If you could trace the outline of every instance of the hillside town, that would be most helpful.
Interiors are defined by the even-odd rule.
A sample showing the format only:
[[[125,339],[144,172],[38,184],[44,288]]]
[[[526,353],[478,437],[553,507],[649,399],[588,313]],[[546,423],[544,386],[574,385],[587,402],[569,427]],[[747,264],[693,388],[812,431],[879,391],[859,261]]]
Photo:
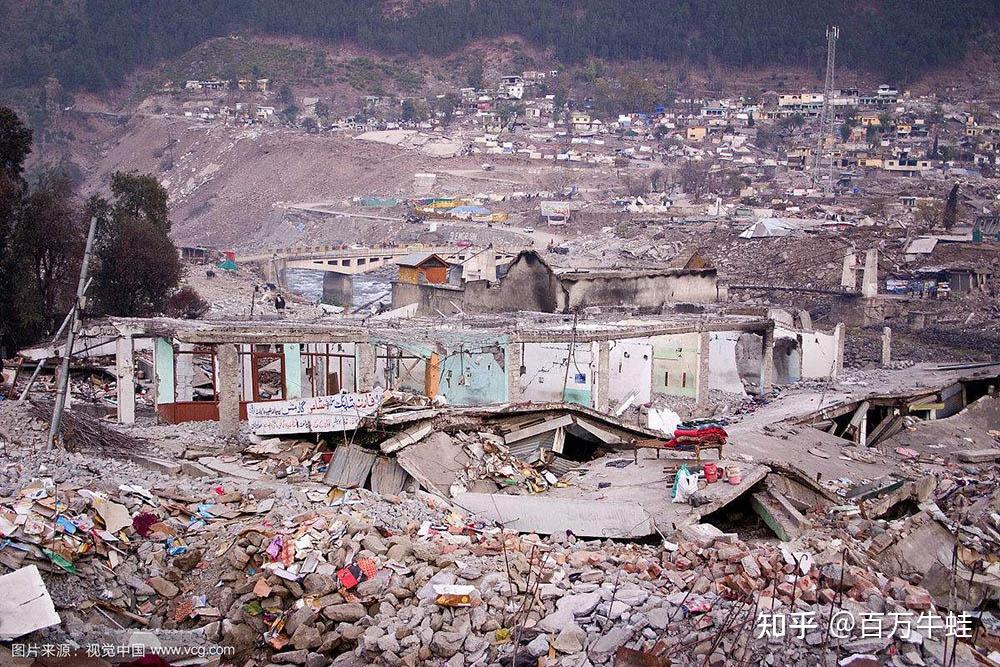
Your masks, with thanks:
[[[0,550],[0,664],[33,667],[65,665],[631,667],[654,665],[1000,666],[1000,80],[996,68],[942,85],[942,73],[897,80],[837,64],[852,42],[840,27],[816,35],[818,71],[759,67],[658,76],[645,61],[565,60],[501,44],[457,75],[428,66],[433,56],[389,57],[308,47],[309,78],[244,60],[240,51],[298,53],[270,37],[220,36],[137,73],[115,107],[89,92],[62,106],[54,77],[46,79],[47,126],[0,98],[0,267]],[[45,165],[58,154],[85,165],[74,184]]]

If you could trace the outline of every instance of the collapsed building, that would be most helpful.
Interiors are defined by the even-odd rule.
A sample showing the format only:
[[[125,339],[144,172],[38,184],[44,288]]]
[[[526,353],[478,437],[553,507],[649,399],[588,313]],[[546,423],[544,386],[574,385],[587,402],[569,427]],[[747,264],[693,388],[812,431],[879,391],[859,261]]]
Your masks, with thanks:
[[[607,271],[556,270],[532,253],[521,253],[497,276],[492,250],[482,266],[464,267],[430,253],[403,255],[395,294],[452,294],[404,304],[408,318],[197,320],[115,318],[91,324],[79,336],[83,357],[70,370],[102,388],[74,406],[65,438],[86,470],[102,470],[94,451],[125,461],[128,478],[109,471],[105,485],[87,475],[67,489],[38,481],[0,496],[0,530],[16,549],[0,550],[0,564],[52,593],[56,604],[24,629],[76,623],[153,626],[179,630],[162,641],[215,642],[278,664],[425,664],[438,658],[454,665],[549,657],[549,664],[689,664],[724,664],[728,653],[781,650],[782,661],[816,660],[828,654],[822,638],[777,647],[730,626],[723,613],[754,624],[750,603],[833,615],[836,606],[908,612],[977,610],[1000,601],[1000,570],[988,555],[1000,542],[988,478],[970,481],[1000,457],[996,421],[1000,368],[988,363],[911,368],[899,374],[844,376],[844,324],[818,330],[807,311],[720,305],[716,271],[688,255],[669,268]],[[946,665],[939,639],[870,638],[855,634],[832,641],[851,656],[906,654],[906,664]],[[130,574],[67,602],[54,567],[100,582],[108,564]],[[11,429],[0,408],[0,436],[20,448],[40,428]],[[838,295],[865,308],[875,274],[872,254],[859,291]],[[22,358],[37,363],[66,353],[58,346],[23,351]],[[26,474],[38,452],[29,448],[6,476]],[[44,421],[42,402],[13,413]],[[137,481],[137,470],[153,471],[150,491]],[[509,618],[522,595],[534,609]],[[607,307],[624,299],[639,305],[627,312]],[[69,508],[51,531],[52,508]],[[948,568],[949,554],[961,551],[962,565]],[[845,282],[863,271],[845,262]],[[487,610],[499,617],[494,626],[481,621]]]
[[[402,270],[392,289],[392,305],[394,309],[416,304],[417,315],[442,315],[532,311],[548,313],[568,313],[580,308],[597,307],[615,307],[628,303],[640,312],[658,312],[665,306],[676,303],[712,303],[725,299],[724,288],[719,285],[716,268],[710,267],[687,268],[665,267],[593,270],[576,268],[556,270],[536,252],[531,250],[521,252],[500,272],[497,281],[486,279],[448,281],[441,264],[446,262],[436,255],[424,257],[423,262],[437,265],[439,273],[427,272],[416,274]]]
[[[987,363],[912,369],[886,379],[842,383],[843,330],[815,331],[806,313],[762,309],[755,314],[705,313],[622,318],[519,314],[515,326],[485,317],[448,323],[437,321],[315,323],[112,319],[83,331],[88,370],[112,363],[116,400],[104,401],[122,433],[144,433],[152,419],[168,430],[203,420],[208,439],[183,437],[176,460],[139,441],[124,441],[115,452],[130,464],[127,484],[111,468],[100,471],[112,490],[29,484],[13,502],[0,497],[0,519],[27,514],[31,521],[0,526],[17,549],[0,554],[1,564],[40,585],[47,613],[26,619],[25,630],[87,619],[97,635],[151,622],[172,630],[157,641],[197,647],[212,641],[277,662],[378,664],[391,654],[417,664],[448,658],[455,665],[527,655],[606,665],[670,658],[673,664],[724,663],[719,637],[735,652],[781,651],[782,660],[818,660],[828,650],[821,640],[775,644],[732,627],[725,618],[757,623],[747,601],[822,614],[873,603],[901,613],[974,609],[1000,599],[1000,572],[983,557],[1000,533],[989,513],[988,481],[972,482],[948,462],[977,466],[999,456],[994,433],[1000,369]],[[910,664],[947,664],[940,637],[869,639],[856,634],[830,640],[849,656],[902,652]],[[711,415],[714,393],[754,396],[754,409],[701,422],[679,420],[682,403]],[[95,524],[108,530],[28,534],[46,521],[56,495],[71,526]],[[70,606],[48,561],[84,575]],[[0,435],[13,443],[26,442],[37,429],[0,420]],[[190,479],[178,489],[157,480],[150,491],[137,482],[137,467],[156,471],[150,479]],[[704,429],[728,434],[692,447],[676,434]],[[106,562],[132,573],[123,584],[101,582]],[[533,611],[507,618],[519,596],[531,597]],[[680,502],[676,485],[691,474],[698,488]],[[77,405],[70,442],[83,431],[85,405]],[[495,626],[477,620],[476,608],[498,613]],[[964,564],[949,570],[948,558],[960,548]],[[974,525],[966,517],[967,504],[979,509]],[[60,349],[39,349],[33,358],[60,354]],[[751,538],[763,525],[770,539]],[[934,472],[947,474],[935,491]],[[83,484],[100,485],[83,471]]]
[[[606,412],[659,399],[683,398],[700,407],[708,405],[712,389],[740,396],[765,393],[776,383],[835,378],[843,367],[843,327],[828,331],[815,330],[806,321],[772,310],[757,315],[689,314],[628,319],[583,319],[554,316],[522,316],[516,327],[485,317],[459,328],[429,321],[409,320],[405,329],[392,325],[210,322],[158,319],[116,319],[86,330],[83,337],[94,354],[101,345],[116,355],[117,418],[122,424],[135,421],[136,350],[147,350],[153,382],[153,406],[158,417],[167,422],[221,420],[225,432],[235,433],[249,402],[289,400],[379,389],[407,392],[451,406],[482,406],[526,402],[567,402]],[[58,348],[29,351],[31,358],[56,356]]]

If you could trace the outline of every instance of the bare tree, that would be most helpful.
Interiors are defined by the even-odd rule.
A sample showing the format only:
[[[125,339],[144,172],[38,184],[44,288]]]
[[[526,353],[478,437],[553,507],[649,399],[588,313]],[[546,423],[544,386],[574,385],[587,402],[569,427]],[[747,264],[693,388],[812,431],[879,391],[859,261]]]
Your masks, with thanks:
[[[713,164],[710,160],[699,160],[687,159],[680,168],[680,181],[683,191],[692,197],[693,202],[699,203],[704,195],[709,192],[711,171]]]
[[[649,178],[650,186],[653,191],[661,192],[665,190],[667,183],[667,176],[665,170],[658,168],[651,170]]]
[[[634,196],[642,196],[650,193],[650,181],[645,175],[629,175],[627,174],[623,176],[623,182],[629,195]]]
[[[914,215],[916,221],[927,228],[932,228],[940,222],[943,206],[941,202],[933,200],[926,200],[918,203]]]

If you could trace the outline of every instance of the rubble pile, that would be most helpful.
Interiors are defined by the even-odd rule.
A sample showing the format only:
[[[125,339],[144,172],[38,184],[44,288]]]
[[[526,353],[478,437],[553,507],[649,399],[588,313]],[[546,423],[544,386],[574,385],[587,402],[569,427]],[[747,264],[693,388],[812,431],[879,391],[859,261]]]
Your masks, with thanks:
[[[462,448],[469,458],[469,464],[456,478],[451,490],[452,497],[471,487],[478,481],[491,481],[499,488],[511,492],[526,491],[530,493],[539,493],[559,482],[558,477],[546,467],[555,458],[551,450],[538,450],[533,455],[534,461],[525,461],[512,454],[501,436],[486,432],[471,433],[460,431],[453,434],[453,438],[462,444]]]
[[[670,657],[674,664],[725,664],[739,656],[759,656],[769,665],[819,659],[825,649],[841,643],[843,654],[893,652],[910,665],[933,664],[943,648],[928,638],[891,639],[828,638],[822,630],[811,630],[801,642],[755,635],[761,610],[823,614],[840,608],[860,619],[863,614],[929,610],[933,603],[923,589],[865,566],[843,563],[841,555],[855,550],[838,538],[811,553],[784,546],[747,544],[706,524],[683,529],[676,544],[644,545],[580,540],[566,534],[545,540],[475,523],[441,505],[432,506],[416,497],[382,499],[370,493],[326,494],[316,490],[286,495],[270,489],[232,490],[218,485],[201,494],[123,484],[115,491],[55,484],[50,478],[29,482],[0,508],[0,528],[6,548],[0,550],[0,563],[11,570],[32,562],[41,569],[66,627],[39,631],[56,634],[89,625],[133,624],[154,629],[189,631],[191,645],[202,642],[233,646],[240,657],[257,656],[279,664],[523,664],[545,657],[548,665],[610,664],[620,648]]]
[[[281,665],[607,665],[668,659],[673,665],[829,664],[831,655],[905,666],[955,664],[974,664],[970,646],[946,637],[942,627],[902,631],[896,619],[978,610],[999,598],[1000,495],[995,462],[956,464],[905,458],[899,465],[913,466],[905,481],[873,480],[863,496],[852,483],[837,489],[845,504],[818,503],[803,514],[805,530],[787,542],[745,541],[708,523],[684,525],[675,533],[647,543],[585,540],[566,530],[546,537],[517,533],[477,519],[455,504],[421,491],[382,496],[363,489],[342,489],[320,483],[330,460],[324,445],[296,438],[232,443],[229,453],[210,453],[214,424],[148,428],[156,452],[169,451],[202,467],[170,475],[138,465],[117,447],[43,453],[47,423],[27,405],[0,401],[0,576],[36,567],[62,621],[15,638],[19,642],[128,643],[137,629],[190,649],[220,645],[236,651],[224,664]],[[509,492],[533,492],[558,483],[545,458],[521,459],[494,433],[464,427],[447,436],[468,458],[455,483],[472,488],[483,482]],[[832,617],[840,619],[834,631],[826,632]]]

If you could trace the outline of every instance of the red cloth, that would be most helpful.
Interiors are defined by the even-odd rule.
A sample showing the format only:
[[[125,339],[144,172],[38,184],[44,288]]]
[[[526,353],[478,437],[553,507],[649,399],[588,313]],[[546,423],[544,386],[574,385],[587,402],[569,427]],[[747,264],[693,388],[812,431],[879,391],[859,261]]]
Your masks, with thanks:
[[[679,428],[675,430],[674,435],[678,437],[682,436],[691,437],[704,438],[714,436],[725,438],[727,437],[727,432],[722,428],[713,426],[713,427],[694,429],[683,429]]]

